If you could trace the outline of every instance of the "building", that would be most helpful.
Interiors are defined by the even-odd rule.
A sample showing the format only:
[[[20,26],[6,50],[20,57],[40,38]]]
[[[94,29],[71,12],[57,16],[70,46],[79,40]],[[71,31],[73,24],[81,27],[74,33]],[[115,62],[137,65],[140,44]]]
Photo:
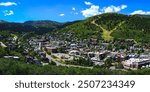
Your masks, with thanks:
[[[71,50],[69,53],[69,55],[74,56],[80,56],[81,54],[79,51],[75,50]]]
[[[46,51],[49,53],[57,53],[58,51],[58,47],[46,47]]]
[[[150,59],[146,59],[145,57],[145,59],[135,58],[131,58],[128,60],[126,60],[122,62],[123,65],[125,69],[139,69],[143,66],[150,65]]]

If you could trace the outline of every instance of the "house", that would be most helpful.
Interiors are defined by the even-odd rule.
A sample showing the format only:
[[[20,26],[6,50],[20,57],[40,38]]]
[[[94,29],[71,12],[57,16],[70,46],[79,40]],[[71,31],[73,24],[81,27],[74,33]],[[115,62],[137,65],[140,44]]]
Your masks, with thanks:
[[[69,55],[74,56],[80,56],[81,54],[79,51],[75,50],[71,50],[69,53]]]
[[[71,44],[70,47],[72,49],[76,49],[77,48],[77,44]]]
[[[94,62],[100,62],[101,61],[99,57],[94,57],[90,59]]]

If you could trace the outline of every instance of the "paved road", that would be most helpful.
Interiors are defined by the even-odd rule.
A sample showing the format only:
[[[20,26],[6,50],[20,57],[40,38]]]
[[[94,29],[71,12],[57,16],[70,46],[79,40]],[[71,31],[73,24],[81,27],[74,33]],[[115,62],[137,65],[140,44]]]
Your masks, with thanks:
[[[93,67],[88,67],[76,65],[71,65],[63,64],[59,62],[55,59],[50,56],[51,55],[46,54],[46,57],[50,60],[54,61],[55,62],[57,66],[61,66],[72,67],[84,68],[93,69]]]

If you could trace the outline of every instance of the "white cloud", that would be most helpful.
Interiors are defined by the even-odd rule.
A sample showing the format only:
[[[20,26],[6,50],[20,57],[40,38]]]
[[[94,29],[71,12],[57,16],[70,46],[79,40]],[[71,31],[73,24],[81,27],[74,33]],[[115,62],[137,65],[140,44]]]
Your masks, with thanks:
[[[76,8],[73,7],[72,10],[71,14],[78,15],[80,13],[76,12]]]
[[[133,12],[132,11],[131,15],[139,14],[146,15],[150,15],[150,11],[137,10]]]
[[[112,12],[118,12],[128,7],[127,6],[127,5],[116,6],[112,5],[111,6],[105,7],[100,10],[105,13]]]
[[[59,16],[65,16],[65,14],[59,14]]]
[[[73,11],[77,10],[75,9],[77,8],[72,8]]]
[[[92,3],[90,2],[85,1],[84,3],[87,5],[92,5]]]
[[[121,9],[124,9],[128,7],[127,5],[121,5]]]
[[[4,12],[3,10],[4,16],[9,16],[14,15],[14,12],[11,10],[5,10]]]
[[[13,2],[2,2],[1,1],[0,6],[11,6],[15,5],[16,7],[17,3]]]
[[[88,5],[90,5],[90,8],[83,10],[81,12],[84,17],[89,17],[93,16],[104,13],[113,12],[118,12],[128,7],[129,6],[122,4],[124,5],[116,6],[112,5],[107,7],[104,7],[100,9],[100,6],[96,5],[93,5],[93,4],[89,2],[84,2]]]
[[[93,5],[90,7],[91,8],[81,11],[83,16],[85,17],[89,17],[100,14],[99,10],[99,6]]]

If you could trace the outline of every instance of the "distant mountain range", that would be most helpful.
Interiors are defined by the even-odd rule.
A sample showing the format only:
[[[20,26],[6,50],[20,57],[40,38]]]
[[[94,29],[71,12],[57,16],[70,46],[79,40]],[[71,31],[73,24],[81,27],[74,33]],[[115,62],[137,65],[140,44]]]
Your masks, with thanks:
[[[3,31],[1,30],[5,31],[4,30],[16,32],[28,32],[35,31],[33,32],[43,33],[48,32],[50,31],[59,29],[72,24],[73,23],[75,22],[70,22],[62,23],[54,21],[46,20],[31,21],[27,21],[23,23],[8,22],[3,20],[0,20],[0,30]]]
[[[107,14],[103,14],[91,17],[84,20],[71,22],[62,23],[54,21],[47,20],[31,21],[27,21],[23,23],[15,23],[9,22],[2,20],[0,20],[0,30],[5,30],[19,32],[29,32],[33,31],[41,33],[48,32],[54,30],[60,32],[70,32],[75,34],[71,37],[86,38],[90,38],[103,39],[107,41],[109,41],[115,39],[121,39],[119,38],[126,39],[135,39],[136,41],[143,42],[150,42],[150,15],[126,15],[114,13],[105,13]]]

